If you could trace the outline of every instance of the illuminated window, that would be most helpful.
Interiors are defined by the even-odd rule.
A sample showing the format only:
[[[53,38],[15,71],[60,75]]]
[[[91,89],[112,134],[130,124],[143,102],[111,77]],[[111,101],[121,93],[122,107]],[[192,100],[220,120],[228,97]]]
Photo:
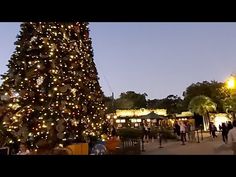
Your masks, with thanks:
[[[127,121],[125,119],[121,119],[120,121],[121,123],[125,123]]]
[[[140,122],[141,122],[141,119],[138,119],[135,121]]]
[[[118,119],[117,118],[116,123],[120,123],[121,121],[122,120]]]

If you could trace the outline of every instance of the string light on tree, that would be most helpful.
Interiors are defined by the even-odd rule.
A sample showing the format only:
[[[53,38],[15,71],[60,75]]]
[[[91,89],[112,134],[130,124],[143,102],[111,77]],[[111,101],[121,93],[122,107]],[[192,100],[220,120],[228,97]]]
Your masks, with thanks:
[[[96,73],[96,68],[92,56],[93,56],[91,42],[89,35],[88,23],[82,23],[78,22],[70,23],[44,22],[26,22],[21,24],[21,30],[16,43],[16,50],[12,55],[9,64],[9,72],[3,75],[3,86],[0,91],[6,94],[1,95],[1,101],[6,102],[8,112],[11,113],[11,118],[8,116],[3,117],[4,127],[18,140],[23,141],[27,140],[35,147],[37,139],[44,139],[51,143],[60,143],[63,145],[74,139],[78,142],[83,141],[82,137],[88,134],[99,136],[101,130],[99,126],[105,118],[103,112],[105,108],[102,103],[103,94],[99,85],[97,75],[90,76],[91,72]],[[24,123],[27,128],[27,136],[16,132]],[[54,127],[56,130],[55,136],[50,134]],[[15,115],[18,111],[22,116]],[[12,94],[17,90],[16,95]]]

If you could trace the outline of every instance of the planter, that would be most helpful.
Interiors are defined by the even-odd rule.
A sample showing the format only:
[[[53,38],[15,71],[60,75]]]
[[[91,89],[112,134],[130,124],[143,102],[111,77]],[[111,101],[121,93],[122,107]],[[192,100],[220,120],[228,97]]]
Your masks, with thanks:
[[[120,140],[118,139],[112,138],[114,139],[107,140],[105,145],[107,149],[108,153],[112,153],[116,151],[118,151],[116,150],[120,148]]]
[[[69,155],[88,155],[89,153],[89,148],[88,143],[79,143],[77,144],[73,144],[66,147],[67,148],[71,151],[71,154]]]

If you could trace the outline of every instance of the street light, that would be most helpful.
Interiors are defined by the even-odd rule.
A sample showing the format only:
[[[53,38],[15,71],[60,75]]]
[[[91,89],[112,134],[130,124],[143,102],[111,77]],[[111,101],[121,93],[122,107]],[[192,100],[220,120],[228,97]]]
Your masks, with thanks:
[[[229,94],[230,92],[230,99],[233,100],[233,98],[236,94],[236,76],[235,75],[231,75],[226,82],[226,87],[230,90]],[[232,112],[233,119],[235,119],[235,112],[233,109]]]
[[[227,88],[230,89],[235,89],[236,83],[235,84],[236,80],[235,82],[235,77],[232,76],[232,74],[228,80],[227,79],[226,85],[227,83]]]

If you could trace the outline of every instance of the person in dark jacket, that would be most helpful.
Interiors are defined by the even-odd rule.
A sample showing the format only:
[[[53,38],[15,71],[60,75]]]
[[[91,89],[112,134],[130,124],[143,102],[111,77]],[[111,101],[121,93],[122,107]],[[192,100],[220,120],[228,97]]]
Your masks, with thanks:
[[[228,137],[227,138],[228,130],[225,123],[222,123],[222,127],[221,125],[220,128],[222,132],[222,134],[223,142],[227,143]]]
[[[233,127],[232,122],[230,120],[227,125],[227,127],[228,131],[232,129]]]
[[[216,133],[217,129],[215,125],[213,123],[212,125],[212,135],[213,139],[217,137]]]

